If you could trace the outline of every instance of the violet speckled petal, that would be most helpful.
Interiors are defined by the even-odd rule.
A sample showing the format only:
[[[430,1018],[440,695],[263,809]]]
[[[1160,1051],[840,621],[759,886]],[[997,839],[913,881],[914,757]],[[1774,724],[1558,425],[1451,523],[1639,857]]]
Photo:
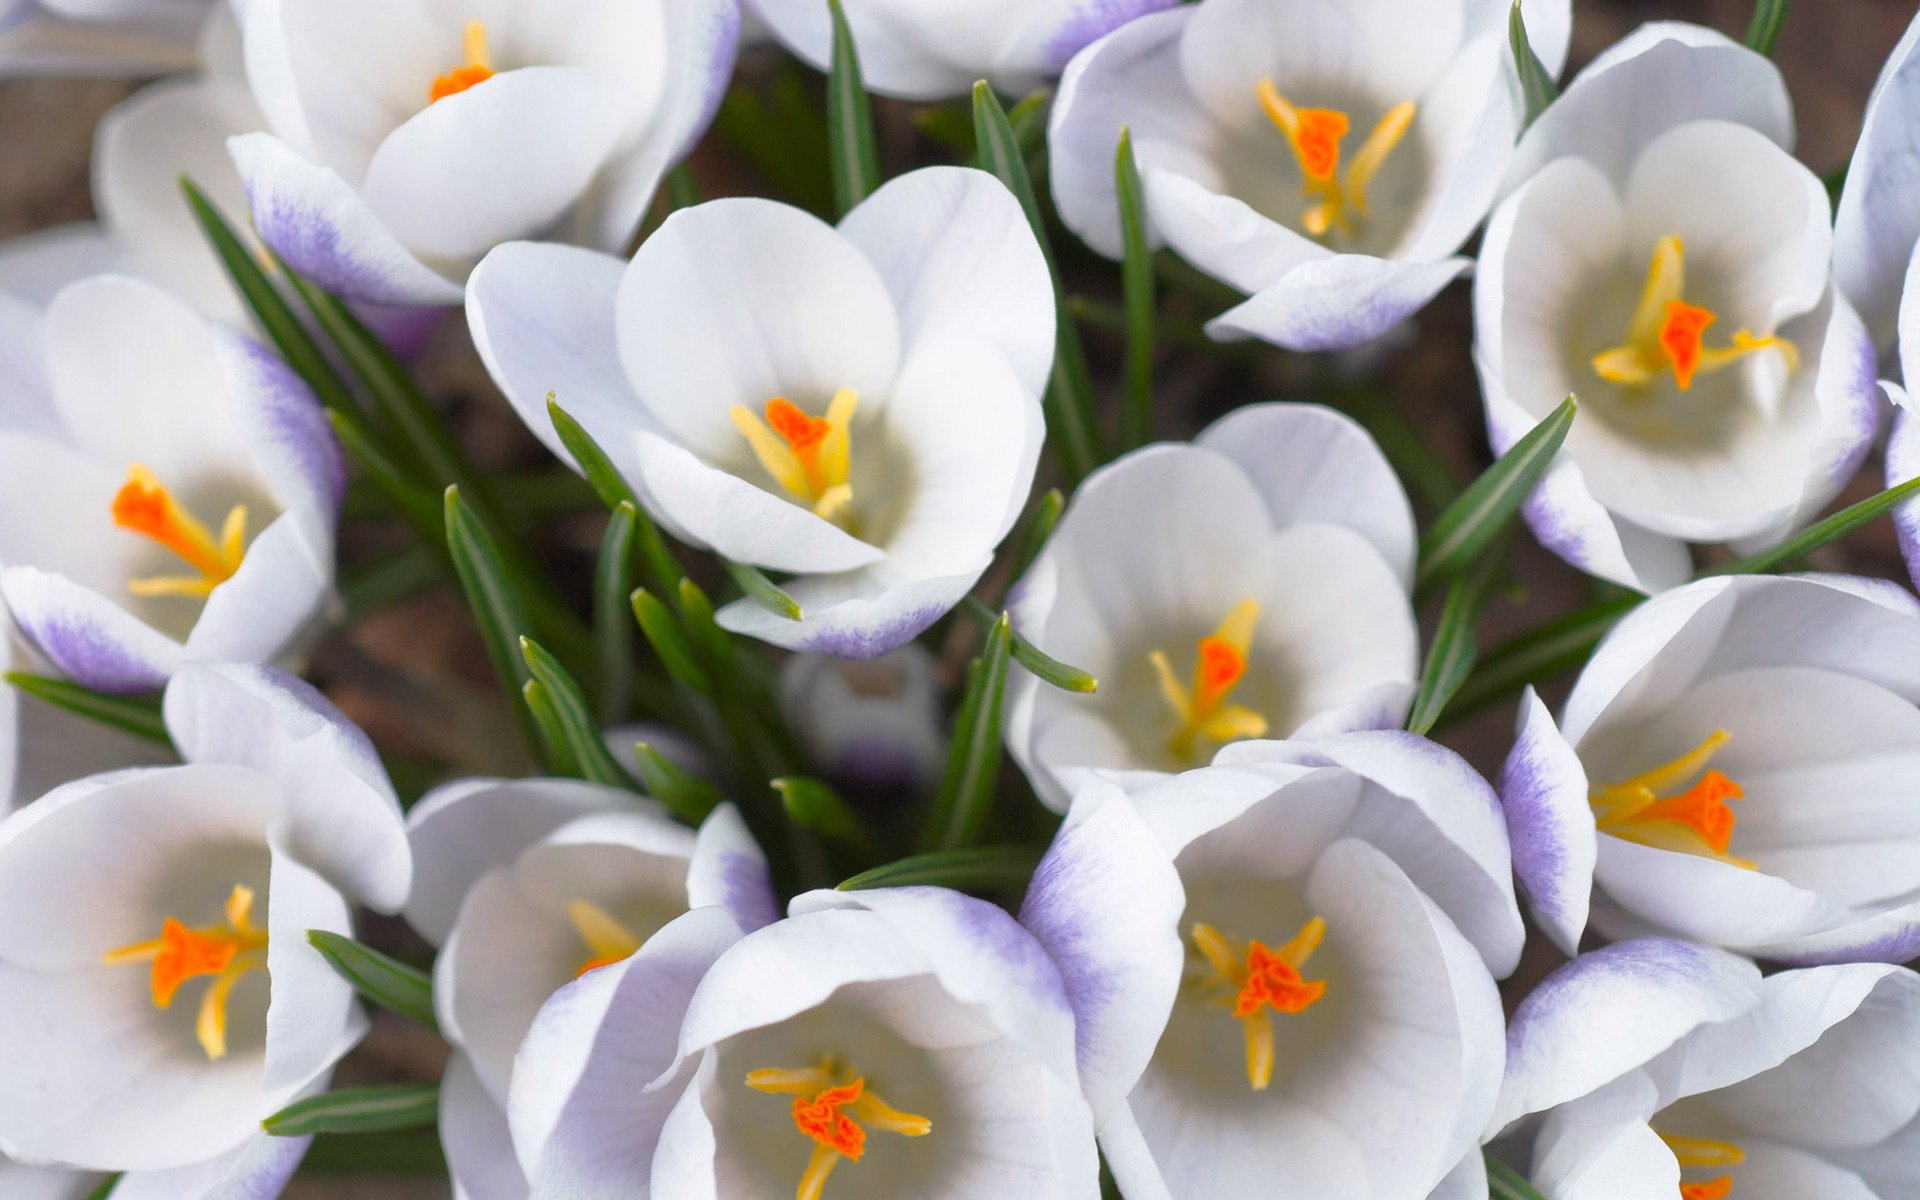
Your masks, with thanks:
[[[1301,263],[1238,306],[1207,323],[1208,334],[1220,341],[1253,337],[1296,352],[1342,351],[1357,348],[1387,333],[1424,307],[1445,287],[1468,270],[1472,261],[1457,257],[1430,263],[1404,262],[1361,255],[1345,254]]]
[[[1058,16],[1049,14],[1048,23],[1053,28],[1042,31],[1041,58],[1049,73],[1058,74],[1076,54],[1099,39],[1137,18],[1173,7],[1180,0],[1080,0]]]
[[[184,659],[185,649],[97,593],[63,577],[31,567],[19,566],[0,572],[0,592],[19,627],[67,678],[95,690],[116,694],[134,694],[159,690]]]
[[[906,645],[946,614],[972,589],[987,565],[983,560],[979,570],[960,575],[910,581],[889,586],[874,580],[874,572],[860,571],[838,576],[795,580],[785,588],[800,604],[804,613],[799,620],[790,620],[749,599],[734,600],[716,614],[721,627],[789,649],[853,659],[874,659]]]
[[[1893,341],[1905,272],[1920,232],[1920,124],[1920,17],[1915,18],[1886,62],[1871,94],[1836,212],[1834,266],[1837,281],[1871,327],[1876,343],[1884,348]]]
[[[1599,837],[1587,801],[1589,782],[1575,749],[1564,739],[1540,697],[1529,687],[1521,701],[1516,742],[1503,767],[1498,789],[1508,831],[1514,869],[1539,924],[1563,954],[1574,955],[1588,920]]]
[[[1811,966],[1857,962],[1904,963],[1920,957],[1920,900],[1832,929],[1755,948],[1756,957],[1795,966]]]
[[[191,1197],[195,1200],[274,1200],[284,1191],[311,1145],[312,1137],[278,1137],[261,1133],[237,1151],[202,1164],[172,1170],[128,1173],[113,1189],[112,1195],[121,1200],[177,1200],[181,1197]]]
[[[309,508],[323,515],[330,528],[345,492],[345,466],[338,443],[314,394],[285,361],[249,337],[223,330],[217,333],[217,343],[236,401],[236,419],[260,462],[265,477],[272,482],[287,508]]]
[[[688,867],[687,889],[690,908],[714,905],[726,909],[746,932],[751,932],[780,918],[779,903],[771,881],[767,860],[734,805],[726,802],[715,809],[701,825]]]
[[[1886,484],[1891,487],[1920,476],[1920,419],[1909,406],[1904,390],[1890,384],[1888,388],[1896,400],[1896,411],[1886,449]],[[1895,508],[1892,515],[1898,541],[1910,578],[1920,587],[1920,500],[1909,500]]]

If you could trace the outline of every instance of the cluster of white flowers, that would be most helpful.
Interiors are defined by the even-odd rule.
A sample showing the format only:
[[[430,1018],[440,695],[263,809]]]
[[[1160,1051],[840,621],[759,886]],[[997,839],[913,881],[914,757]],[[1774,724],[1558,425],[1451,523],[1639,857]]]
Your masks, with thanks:
[[[1884,68],[1838,196],[1793,155],[1794,115],[1761,14],[1754,47],[1690,23],[1643,25],[1557,88],[1575,20],[1568,0],[0,0],[0,75],[156,75],[97,127],[91,222],[0,242],[0,832],[0,1200],[273,1200],[322,1133],[341,1148],[433,1126],[458,1200],[1320,1200],[1920,1200],[1920,976],[1900,964],[1920,957],[1920,604],[1906,580],[1776,573],[1886,508],[1920,573],[1920,502],[1889,494],[1804,537],[1883,440],[1889,489],[1920,475],[1920,429],[1901,384],[1920,351],[1920,17]],[[1190,441],[1107,445],[1063,278],[1112,276],[1126,274],[1125,331],[1151,351],[1154,271],[1217,305],[1204,337],[1340,358],[1345,379],[1451,284],[1471,275],[1472,346],[1495,466],[1423,532],[1395,467],[1363,424],[1333,407],[1237,395]],[[350,483],[421,539],[425,574],[465,589],[533,759],[525,778],[434,776],[403,802],[388,754],[300,674],[339,624]],[[613,509],[589,628],[498,508],[410,365],[459,333],[520,423]],[[1519,720],[1496,781],[1426,734],[1460,687],[1511,520],[1604,589],[1594,610],[1512,644]],[[712,129],[830,196],[697,198],[686,162]],[[431,1028],[451,1051],[441,1078],[382,1084],[350,1055],[372,1026],[367,1000]],[[880,179],[870,107],[926,117],[877,141],[914,168]],[[1573,654],[1582,666],[1558,714],[1538,695]],[[1452,587],[1426,656],[1418,605]],[[716,610],[679,564],[731,589]]]

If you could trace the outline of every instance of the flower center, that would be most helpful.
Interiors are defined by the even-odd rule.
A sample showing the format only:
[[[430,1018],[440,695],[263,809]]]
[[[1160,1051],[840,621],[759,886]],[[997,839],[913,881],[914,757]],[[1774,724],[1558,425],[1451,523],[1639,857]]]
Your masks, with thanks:
[[[1390,108],[1371,131],[1343,173],[1340,169],[1342,141],[1350,129],[1350,116],[1338,110],[1295,107],[1268,78],[1257,85],[1256,91],[1262,110],[1287,139],[1305,177],[1304,193],[1315,201],[1303,212],[1302,225],[1311,236],[1324,237],[1332,230],[1351,234],[1356,219],[1365,218],[1370,211],[1366,193],[1371,181],[1406,134],[1416,114],[1416,105],[1408,100]]]
[[[569,920],[589,950],[589,955],[576,972],[576,978],[600,967],[622,961],[640,949],[643,940],[632,935],[618,920],[601,908],[585,900],[576,900],[568,905],[567,913]]]
[[[843,388],[831,399],[825,417],[814,417],[780,396],[766,402],[763,418],[740,404],[730,409],[731,420],[749,444],[760,464],[787,492],[824,519],[845,524],[853,496],[850,484],[850,424],[858,404],[857,392]]]
[[[164,920],[160,938],[110,950],[102,960],[110,966],[138,963],[151,963],[151,995],[156,1008],[168,1009],[182,984],[198,977],[211,977],[213,981],[201,998],[196,1025],[196,1036],[208,1059],[216,1062],[227,1054],[227,1006],[234,986],[250,971],[267,969],[268,934],[251,923],[254,891],[236,884],[225,905],[225,923],[191,929],[171,916]]]
[[[1681,392],[1689,390],[1697,373],[1716,371],[1751,354],[1771,349],[1781,353],[1790,372],[1798,368],[1798,351],[1791,341],[1775,336],[1758,336],[1744,329],[1735,332],[1730,346],[1710,347],[1704,344],[1705,331],[1718,319],[1714,311],[1684,302],[1685,254],[1682,238],[1672,234],[1657,242],[1644,289],[1633,314],[1624,343],[1595,355],[1591,365],[1604,380],[1630,388],[1643,387],[1670,369]]]
[[[493,77],[495,73],[491,63],[485,22],[474,20],[466,24],[463,35],[464,63],[434,79],[429,90],[429,104],[435,103],[449,96],[461,93]]]
[[[820,1200],[832,1169],[844,1158],[857,1164],[864,1152],[868,1126],[905,1137],[920,1137],[932,1132],[930,1119],[893,1108],[867,1087],[865,1079],[843,1068],[836,1060],[827,1057],[816,1067],[793,1070],[772,1068],[750,1071],[745,1084],[758,1092],[793,1095],[791,1111],[795,1127],[815,1144],[797,1190],[797,1200]]]
[[[1209,971],[1204,985],[1213,993],[1213,1001],[1242,1021],[1245,1037],[1247,1070],[1250,1086],[1257,1091],[1265,1090],[1271,1082],[1275,1056],[1272,1013],[1292,1015],[1304,1012],[1322,998],[1327,987],[1325,980],[1306,980],[1301,970],[1324,939],[1327,926],[1323,918],[1312,917],[1290,941],[1275,949],[1255,940],[1243,947],[1211,926],[1195,923],[1190,934]]]
[[[1198,641],[1191,687],[1181,683],[1164,652],[1155,649],[1149,655],[1164,701],[1180,722],[1168,745],[1171,753],[1179,762],[1193,762],[1197,743],[1203,738],[1217,743],[1262,736],[1269,730],[1266,718],[1248,708],[1226,702],[1246,673],[1253,631],[1259,616],[1259,603],[1249,597],[1235,606],[1212,633]]]
[[[198,576],[162,576],[129,580],[129,590],[136,596],[182,596],[205,597],[237,572],[245,553],[247,514],[245,505],[235,505],[228,512],[218,536],[183,507],[147,468],[135,464],[111,503],[115,526],[141,535],[161,544],[198,572]]]
[[[1738,1145],[1729,1142],[1659,1133],[1660,1137],[1673,1152],[1681,1168],[1738,1166],[1745,1161],[1745,1153]],[[1680,1200],[1725,1200],[1731,1193],[1733,1181],[1731,1175],[1722,1175],[1712,1179],[1698,1182],[1680,1182],[1679,1189]]]
[[[1744,798],[1740,785],[1718,770],[1706,769],[1711,759],[1732,737],[1726,730],[1717,730],[1690,752],[1622,783],[1598,787],[1589,792],[1598,830],[1639,844],[1697,854],[1751,869],[1754,864],[1728,853],[1737,819],[1728,802]]]

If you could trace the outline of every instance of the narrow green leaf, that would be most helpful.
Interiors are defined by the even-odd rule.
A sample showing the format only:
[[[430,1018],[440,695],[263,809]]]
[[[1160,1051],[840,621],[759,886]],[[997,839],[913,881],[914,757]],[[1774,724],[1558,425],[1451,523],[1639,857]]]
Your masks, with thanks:
[[[1558,92],[1555,82],[1533,49],[1526,29],[1522,8],[1522,0],[1513,0],[1509,21],[1509,36],[1511,49],[1517,66],[1525,104],[1525,123],[1529,125],[1557,98]]]
[[[795,598],[772,582],[764,573],[751,566],[721,559],[722,565],[745,595],[769,611],[788,620],[799,621],[803,615],[802,607]]]
[[[838,885],[838,890],[851,891],[904,886],[940,886],[968,892],[1018,893],[1025,889],[1040,858],[1039,850],[1024,845],[955,849],[915,855],[853,876]]]
[[[957,718],[946,771],[933,803],[922,839],[922,846],[929,851],[964,848],[976,841],[990,813],[1002,752],[1000,729],[1012,636],[1009,616],[1002,614],[994,623],[979,657],[970,665],[966,692]]]
[[[1478,629],[1487,594],[1505,567],[1510,536],[1503,536],[1468,572],[1452,581],[1433,639],[1407,725],[1408,731],[1423,736],[1433,728],[1472,670],[1478,654]]]
[[[1150,432],[1155,350],[1156,291],[1153,259],[1146,232],[1145,198],[1134,155],[1130,129],[1122,125],[1116,152],[1115,177],[1124,249],[1122,271],[1127,333],[1126,378],[1120,415],[1120,450],[1124,452],[1145,445]]]
[[[1772,55],[1789,8],[1789,0],[1756,0],[1755,8],[1745,38],[1745,45],[1763,55]]]
[[[1873,495],[1824,519],[1774,548],[1736,563],[1708,570],[1707,575],[1766,573],[1804,558],[1828,544],[1860,528],[1920,493],[1920,476]]]
[[[801,776],[785,776],[771,781],[771,786],[779,796],[788,818],[796,824],[814,831],[853,850],[869,855],[878,854],[877,843],[858,816],[830,785],[816,778]]]
[[[1008,112],[1008,123],[1023,154],[1030,160],[1043,148],[1049,104],[1053,94],[1051,88],[1041,88],[1022,98]]]
[[[353,411],[354,400],[318,345],[260,265],[251,249],[237,234],[215,206],[191,179],[183,175],[178,181],[188,203],[233,284],[283,358],[331,411]]]
[[[675,211],[701,204],[703,198],[698,182],[687,163],[683,162],[667,172],[665,179],[665,191],[669,208]]]
[[[1094,693],[1099,685],[1097,679],[1086,671],[1060,662],[1047,655],[1018,633],[1011,632],[1011,656],[1027,671],[1051,685],[1066,691],[1084,694]],[[962,600],[960,609],[984,628],[993,629],[998,619],[994,611],[975,597],[969,596]]]
[[[1627,595],[1602,601],[1512,639],[1489,652],[1456,693],[1444,716],[1450,723],[1515,694],[1528,685],[1542,683],[1584,665],[1596,645],[1623,616],[1646,598],[1638,595]]]
[[[324,930],[308,930],[307,940],[339,975],[352,985],[359,994],[372,1003],[406,1017],[433,1031],[438,1030],[432,995],[432,983],[429,974],[343,935]]]
[[[566,725],[550,690],[540,680],[530,679],[521,686],[521,696],[528,716],[537,731],[542,758],[547,774],[555,777],[581,778],[582,771],[579,761],[573,752]]]
[[[577,681],[555,657],[534,640],[524,636],[519,639],[520,651],[535,680],[548,692],[558,719],[562,736],[582,778],[606,786],[638,790],[638,784],[616,760],[606,746],[583,691]]]
[[[600,726],[615,725],[626,717],[632,694],[633,660],[633,626],[629,598],[635,590],[634,550],[637,510],[631,503],[622,501],[613,511],[603,536],[594,577],[593,624],[598,670],[597,716]]]
[[[446,1180],[448,1168],[437,1130],[430,1128],[355,1135],[321,1135],[316,1137],[300,1165],[301,1177],[336,1175],[430,1176]]]
[[[114,1192],[122,1178],[121,1174],[115,1173],[103,1180],[91,1191],[82,1200],[107,1200]]]
[[[1487,1152],[1483,1152],[1485,1159],[1490,1191],[1490,1200],[1544,1200],[1541,1194],[1523,1177],[1506,1164]]]
[[[160,745],[171,747],[171,741],[164,724],[158,697],[113,695],[97,692],[69,681],[22,672],[6,672],[5,680],[19,691],[45,703],[103,725],[109,726]]]
[[[678,819],[690,825],[699,825],[722,801],[722,794],[714,784],[690,773],[672,762],[646,742],[636,744],[639,772],[645,793],[661,803]]]
[[[1570,395],[1557,409],[1511,447],[1439,516],[1422,540],[1416,582],[1418,588],[1465,570],[1507,524],[1551,462],[1566,438],[1577,409],[1577,401]]]
[[[439,1106],[439,1084],[410,1083],[341,1089],[298,1101],[261,1121],[267,1133],[284,1138],[317,1134],[357,1134],[421,1128],[435,1124]]]
[[[473,613],[497,679],[510,696],[521,691],[532,676],[519,653],[518,640],[531,628],[523,597],[518,592],[491,536],[466,504],[457,485],[447,487],[444,500],[446,543],[464,592]],[[530,748],[540,746],[529,710],[516,702],[511,706],[523,715]]]
[[[1016,578],[1025,573],[1044,548],[1063,514],[1066,501],[1061,489],[1053,488],[1039,498],[1023,531],[1014,559],[1014,574]]]
[[[640,628],[671,677],[699,694],[711,694],[712,685],[672,611],[653,594],[644,589],[637,589],[630,594],[630,608]]]
[[[433,494],[413,481],[407,472],[374,437],[360,414],[344,410],[328,410],[326,415],[341,445],[362,468],[371,482],[405,521],[431,545],[442,541],[441,506],[435,502]]]
[[[1085,477],[1100,460],[1091,378],[1078,332],[1065,306],[1065,294],[1020,141],[999,101],[985,81],[974,85],[973,107],[980,166],[1000,178],[1019,201],[1047,260],[1054,284],[1058,326],[1058,340],[1055,367],[1047,395],[1047,430],[1071,484]]]
[[[832,211],[834,198],[824,118],[797,69],[781,69],[770,82],[739,83],[728,90],[716,114],[712,130],[717,137],[731,145],[769,185],[771,193],[819,215]]]
[[[411,597],[446,578],[449,565],[436,546],[412,545],[382,560],[341,574],[339,589],[348,625]]]
[[[556,434],[595,492],[610,510],[625,502],[635,507],[637,541],[649,585],[665,594],[672,594],[685,572],[673,555],[658,527],[642,506],[637,495],[596,440],[549,393],[547,399],[548,414]]]
[[[879,186],[880,174],[875,132],[869,99],[863,85],[857,50],[840,0],[828,0],[832,23],[832,54],[827,97],[829,150],[836,213],[843,216]]]

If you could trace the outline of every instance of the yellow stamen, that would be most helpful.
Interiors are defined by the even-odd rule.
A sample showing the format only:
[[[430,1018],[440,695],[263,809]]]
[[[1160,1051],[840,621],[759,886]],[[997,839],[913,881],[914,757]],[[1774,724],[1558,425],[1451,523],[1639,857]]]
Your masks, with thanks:
[[[246,549],[247,508],[238,504],[228,511],[218,537],[179,503],[153,473],[142,465],[131,466],[127,481],[115,495],[111,509],[115,526],[146,537],[165,547],[200,573],[196,576],[164,576],[129,580],[129,590],[137,596],[206,596],[238,571]]]
[[[161,937],[107,951],[102,960],[108,966],[151,963],[150,990],[155,1006],[169,1009],[180,987],[192,979],[209,976],[213,979],[199,1005],[196,1020],[196,1037],[210,1061],[217,1061],[227,1054],[227,1012],[232,990],[249,970],[266,970],[267,933],[251,923],[254,894],[251,889],[235,885],[224,907],[225,924],[190,928],[170,916],[164,920]]]
[[[765,1068],[748,1073],[746,1086],[763,1093],[792,1095],[791,1115],[797,1129],[815,1143],[796,1192],[796,1200],[820,1200],[831,1172],[843,1158],[857,1164],[864,1153],[867,1133],[861,1122],[900,1136],[921,1137],[933,1131],[930,1119],[893,1108],[868,1088],[864,1078],[841,1070],[831,1057],[815,1067],[796,1069]]]
[[[1660,1133],[1661,1138],[1673,1152],[1681,1168],[1738,1166],[1747,1158],[1743,1149],[1734,1143],[1711,1139],[1687,1137]],[[1682,1182],[1679,1187],[1680,1200],[1726,1200],[1732,1189],[1732,1177],[1727,1174],[1713,1179],[1697,1182]]]
[[[1292,1015],[1307,1011],[1325,995],[1326,980],[1306,980],[1301,973],[1307,961],[1325,939],[1327,923],[1317,916],[1310,919],[1292,939],[1275,949],[1255,940],[1242,947],[1211,926],[1201,923],[1193,925],[1189,935],[1208,968],[1204,986],[1214,993],[1213,1002],[1231,1011],[1243,1024],[1248,1079],[1253,1090],[1261,1091],[1270,1086],[1275,1059],[1272,1013]]]
[[[738,404],[729,411],[733,423],[748,443],[760,465],[789,493],[826,521],[844,521],[853,498],[850,483],[850,426],[858,405],[858,393],[843,388],[832,398],[824,417],[813,417],[781,396],[766,403],[763,417]]]
[[[1191,688],[1181,682],[1165,654],[1157,649],[1148,654],[1164,701],[1180,722],[1168,745],[1171,753],[1180,762],[1193,762],[1197,745],[1203,739],[1218,743],[1263,736],[1269,727],[1265,718],[1254,710],[1225,702],[1247,672],[1254,629],[1259,617],[1259,603],[1249,597],[1234,607],[1210,636],[1199,639]]]
[[[577,977],[597,968],[621,961],[638,951],[642,944],[615,918],[598,906],[584,900],[575,900],[568,905],[568,919],[590,951],[590,955],[576,973]]]
[[[1304,194],[1317,201],[1304,211],[1301,222],[1310,236],[1323,237],[1333,230],[1351,234],[1356,220],[1371,214],[1367,193],[1371,182],[1409,130],[1418,108],[1410,100],[1391,107],[1374,126],[1343,174],[1340,170],[1341,145],[1350,128],[1350,116],[1338,110],[1297,107],[1281,94],[1270,79],[1262,79],[1256,87],[1257,98],[1268,119],[1285,135],[1305,178]]]
[[[1776,350],[1782,355],[1788,372],[1798,369],[1798,351],[1792,342],[1777,336],[1760,336],[1743,329],[1736,332],[1729,347],[1709,347],[1704,344],[1705,331],[1719,319],[1711,309],[1685,303],[1685,253],[1682,238],[1671,234],[1656,243],[1645,285],[1630,320],[1626,342],[1593,356],[1592,365],[1601,378],[1626,388],[1641,388],[1670,371],[1680,391],[1688,391],[1699,373],[1716,371],[1759,351]]]
[[[474,19],[466,24],[463,34],[463,64],[436,78],[429,88],[429,104],[436,103],[445,98],[465,91],[493,77],[495,73],[491,60],[485,23]]]
[[[1599,831],[1643,845],[1698,854],[1751,870],[1753,863],[1728,853],[1737,818],[1728,803],[1744,797],[1740,785],[1719,771],[1706,769],[1713,756],[1732,738],[1726,730],[1717,730],[1688,753],[1621,783],[1597,787],[1590,792],[1590,803]]]

